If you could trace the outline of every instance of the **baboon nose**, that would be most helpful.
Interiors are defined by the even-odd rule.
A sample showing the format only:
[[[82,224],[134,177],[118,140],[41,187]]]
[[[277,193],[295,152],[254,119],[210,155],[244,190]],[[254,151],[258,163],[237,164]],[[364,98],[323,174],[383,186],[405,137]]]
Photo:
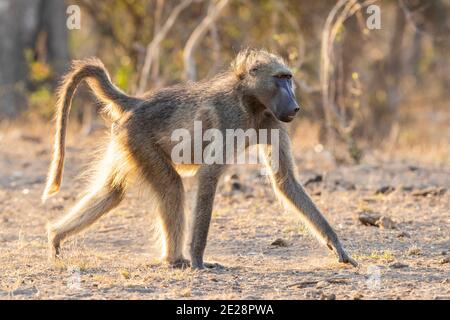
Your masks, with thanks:
[[[292,111],[290,113],[291,116],[295,116],[298,111],[300,110],[300,106],[299,105],[295,105],[293,109],[291,109]]]

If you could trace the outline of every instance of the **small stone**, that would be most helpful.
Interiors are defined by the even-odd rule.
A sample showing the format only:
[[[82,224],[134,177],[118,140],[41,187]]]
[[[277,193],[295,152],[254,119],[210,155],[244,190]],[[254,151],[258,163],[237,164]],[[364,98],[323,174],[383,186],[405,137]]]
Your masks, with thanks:
[[[409,267],[408,265],[400,262],[395,262],[391,264],[390,263],[390,268],[397,269],[405,268]]]
[[[356,190],[356,186],[352,183],[347,181],[341,180],[336,180],[335,183],[336,186],[341,188],[342,189],[351,191],[352,190]]]
[[[414,256],[421,255],[421,249],[415,246],[414,246],[412,247],[411,247],[407,250],[407,254],[411,256],[416,255]]]
[[[445,264],[450,263],[450,257],[446,257],[442,258],[439,262],[441,264]]]
[[[403,231],[401,232],[397,235],[397,238],[410,238],[410,234],[406,232]]]
[[[336,298],[335,294],[331,293],[333,294],[328,294],[322,293],[320,297],[321,300],[336,300]]]
[[[279,238],[277,239],[271,243],[272,246],[285,247],[287,247],[289,245],[287,241],[281,238]]]
[[[317,299],[322,297],[323,293],[321,290],[311,289],[309,290],[307,290],[304,295],[305,295],[306,298],[311,299]]]
[[[361,300],[363,298],[363,294],[359,293],[357,293],[353,296],[353,300]]]
[[[325,287],[329,285],[329,282],[327,281],[319,281],[318,283],[317,281],[316,288],[319,289],[320,289]]]
[[[382,229],[395,229],[396,227],[396,225],[394,221],[388,217],[384,216],[382,216],[377,220],[375,224]]]
[[[380,214],[370,211],[363,211],[358,214],[358,219],[363,225],[370,226],[376,226],[376,223],[381,216]]]
[[[391,186],[383,186],[379,188],[375,191],[375,195],[386,194],[386,195],[391,193],[396,190],[395,189],[395,188]]]
[[[424,196],[422,197],[431,196],[438,196],[443,195],[446,191],[446,189],[444,188],[425,188],[427,189],[416,190],[411,193],[414,196]]]

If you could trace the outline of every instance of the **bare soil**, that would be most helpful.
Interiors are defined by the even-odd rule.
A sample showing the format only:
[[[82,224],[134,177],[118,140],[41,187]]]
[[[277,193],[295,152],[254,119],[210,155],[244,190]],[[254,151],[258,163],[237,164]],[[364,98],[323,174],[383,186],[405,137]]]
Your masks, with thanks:
[[[257,167],[238,167],[227,173],[220,185],[215,204],[205,260],[219,263],[225,267],[200,271],[173,269],[158,263],[160,252],[154,236],[155,219],[150,198],[139,190],[132,190],[119,208],[104,217],[85,232],[63,244],[64,260],[55,264],[47,261],[46,223],[67,211],[75,202],[85,183],[77,177],[93,159],[97,143],[105,135],[98,132],[87,138],[72,130],[69,135],[63,187],[59,194],[42,204],[40,199],[51,154],[51,139],[41,137],[49,134],[46,129],[26,135],[19,128],[0,131],[0,298],[7,299],[329,299],[450,299],[450,173],[448,165],[433,165],[399,159],[392,161],[368,158],[359,165],[337,166],[324,151],[303,150],[295,153],[300,179],[340,236],[345,247],[361,265],[357,268],[337,263],[336,258],[310,236],[295,213],[285,210],[277,201],[266,178],[261,176]],[[362,212],[384,216],[394,222],[394,230],[364,225],[357,218]],[[229,179],[231,174],[237,174],[237,178]],[[187,181],[187,190],[193,184]]]

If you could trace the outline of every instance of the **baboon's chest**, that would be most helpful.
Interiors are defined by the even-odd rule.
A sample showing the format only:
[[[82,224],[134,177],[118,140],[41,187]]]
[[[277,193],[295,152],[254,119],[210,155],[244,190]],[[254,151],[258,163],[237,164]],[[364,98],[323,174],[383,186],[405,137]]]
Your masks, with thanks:
[[[196,164],[176,164],[174,165],[176,172],[182,177],[191,177],[195,175],[200,167],[200,165]]]

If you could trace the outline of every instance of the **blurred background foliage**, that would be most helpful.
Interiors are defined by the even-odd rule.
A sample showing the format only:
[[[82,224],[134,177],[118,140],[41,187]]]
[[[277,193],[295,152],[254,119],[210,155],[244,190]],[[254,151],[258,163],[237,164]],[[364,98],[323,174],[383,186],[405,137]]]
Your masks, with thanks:
[[[142,84],[146,91],[188,80],[196,80],[211,76],[226,68],[239,50],[246,47],[265,48],[283,56],[295,72],[297,96],[303,108],[302,118],[318,125],[320,141],[329,147],[340,160],[359,162],[365,145],[374,146],[387,141],[399,141],[414,144],[425,131],[425,121],[444,129],[449,127],[449,89],[450,84],[449,43],[449,0],[339,0],[300,1],[296,0],[112,0],[105,1],[84,0],[3,0],[0,5],[0,118],[5,121],[34,117],[50,119],[54,111],[54,90],[58,79],[67,69],[71,59],[97,56],[104,62],[118,86],[129,93],[138,93]],[[88,134],[91,130],[96,117],[96,109],[88,92],[84,89],[75,100],[74,112]],[[81,10],[81,29],[68,30],[66,26],[68,5],[78,5]],[[371,3],[380,7],[381,29],[368,30],[367,22],[369,15],[367,8]],[[438,139],[450,140],[448,130],[441,131]],[[148,77],[143,73],[147,65]]]

